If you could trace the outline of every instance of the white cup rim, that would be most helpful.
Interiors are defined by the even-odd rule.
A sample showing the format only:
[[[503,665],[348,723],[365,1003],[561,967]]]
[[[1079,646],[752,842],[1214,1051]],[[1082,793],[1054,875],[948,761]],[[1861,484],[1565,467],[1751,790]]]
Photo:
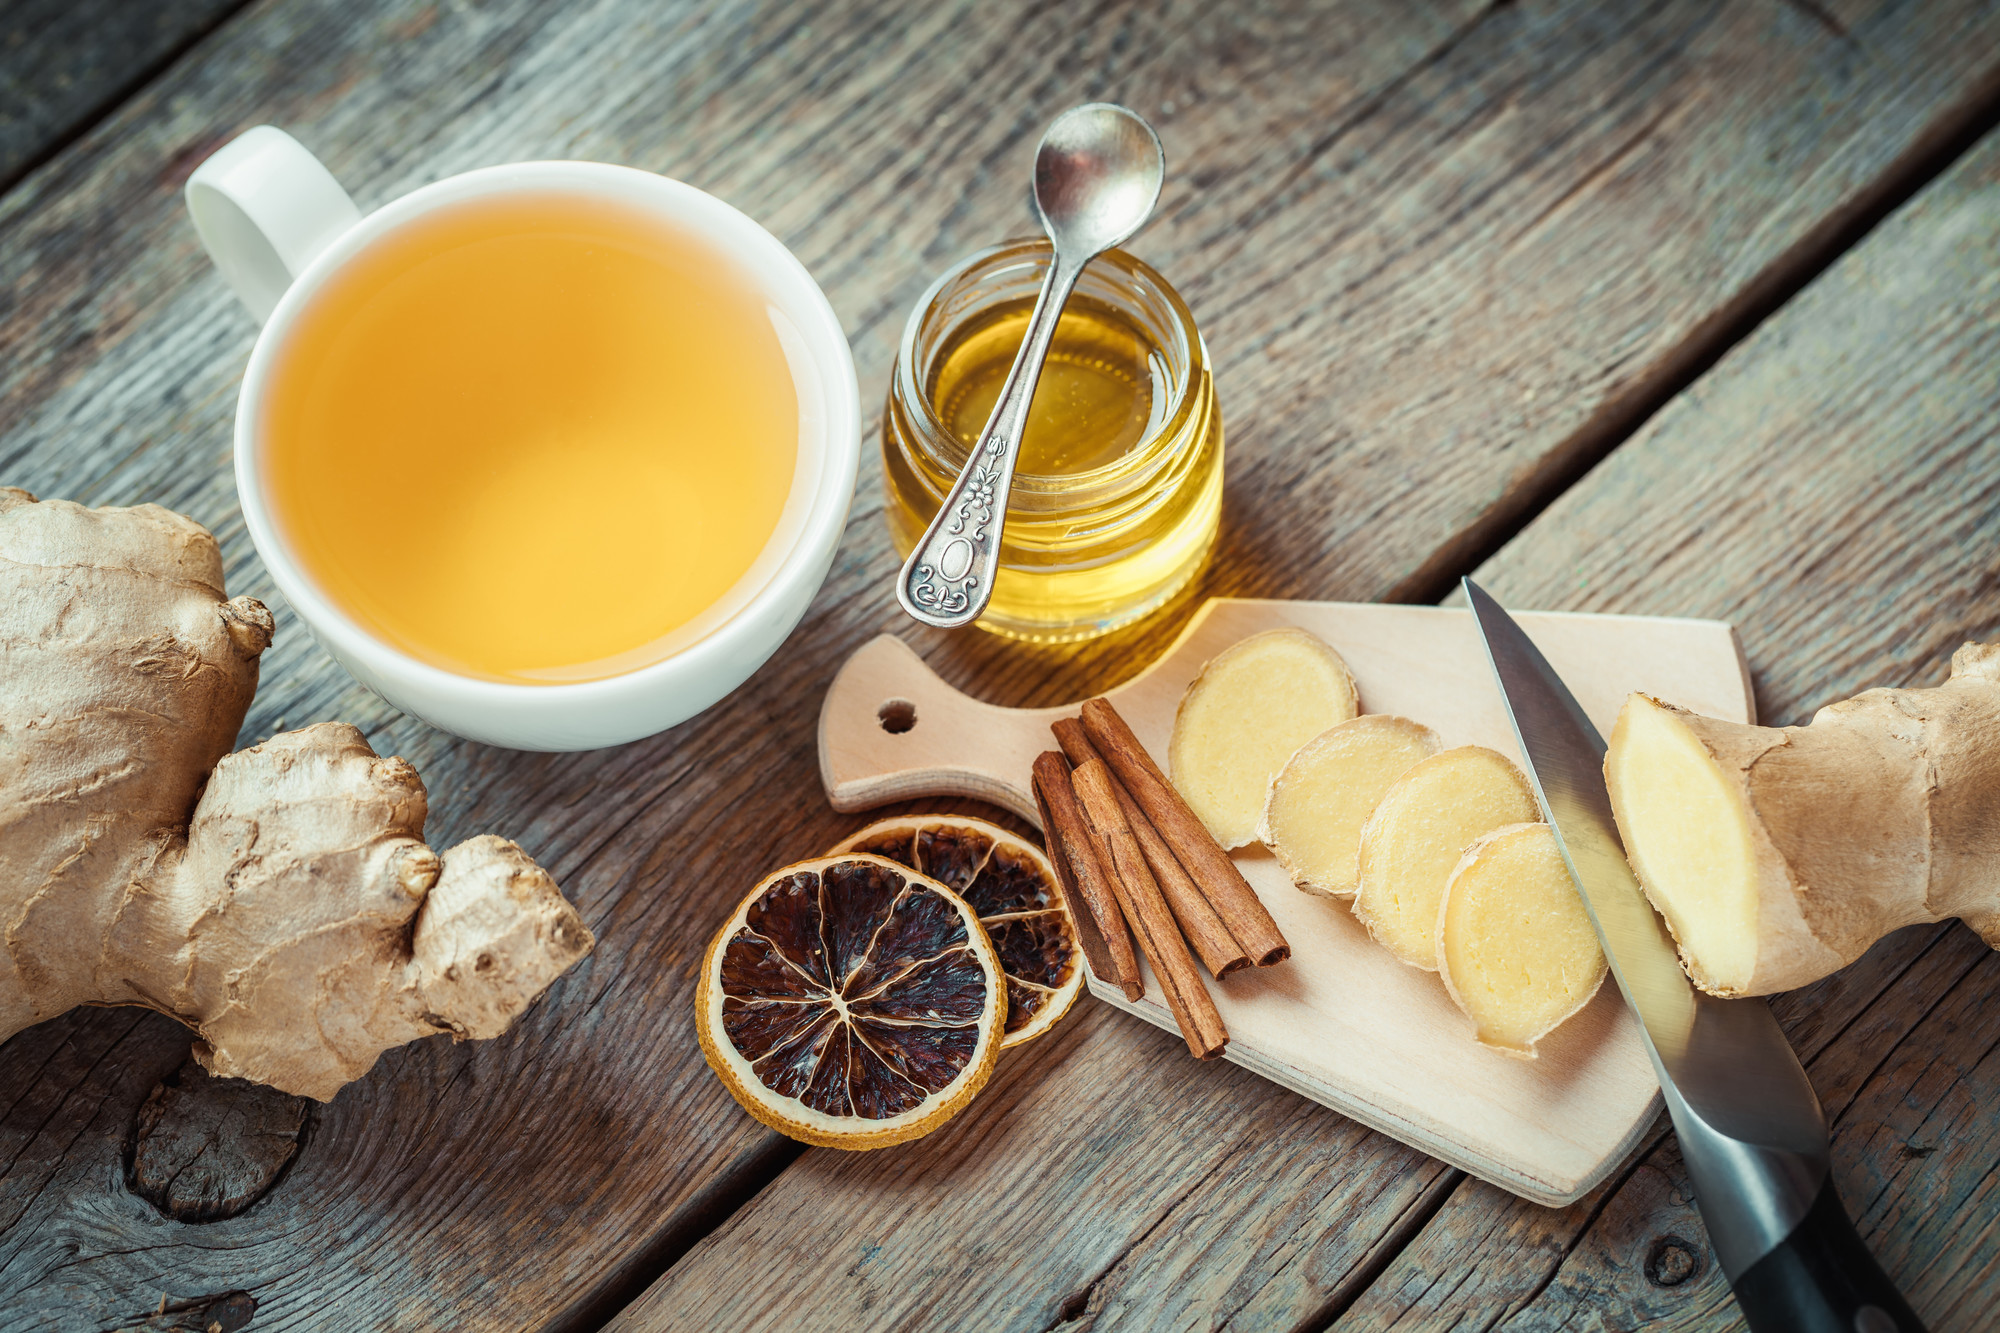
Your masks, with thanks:
[[[328,649],[386,681],[426,695],[449,694],[467,705],[548,715],[580,706],[613,706],[651,695],[686,674],[725,670],[752,653],[764,629],[756,612],[765,604],[785,601],[825,577],[819,555],[839,540],[859,471],[859,386],[850,348],[832,306],[799,259],[755,220],[726,202],[683,182],[640,169],[589,161],[545,160],[477,168],[421,187],[369,213],[312,259],[283,293],[253,348],[240,390],[234,432],[234,467],[246,528],[280,592]],[[527,684],[493,680],[446,670],[382,641],[320,590],[298,562],[268,509],[259,469],[257,422],[271,369],[300,313],[350,259],[401,225],[442,205],[495,194],[584,188],[603,195],[608,187],[646,192],[682,217],[736,232],[756,255],[750,275],[783,305],[821,374],[829,405],[817,486],[775,569],[742,606],[705,636],[646,666],[594,680]]]

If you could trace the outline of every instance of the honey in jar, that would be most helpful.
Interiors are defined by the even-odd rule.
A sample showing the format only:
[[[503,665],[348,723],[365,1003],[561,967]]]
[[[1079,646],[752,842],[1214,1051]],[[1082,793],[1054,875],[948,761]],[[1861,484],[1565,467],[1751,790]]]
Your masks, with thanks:
[[[1200,571],[1215,540],[1222,498],[1222,431],[1205,350],[1187,307],[1158,274],[1130,255],[1111,250],[1090,263],[1066,305],[1040,378],[1021,446],[992,596],[980,627],[1039,643],[1083,640],[1131,622],[1165,604]],[[1008,375],[1051,256],[1047,242],[1021,240],[975,255],[944,275],[924,296],[906,329],[885,410],[883,441],[890,532],[900,554],[908,556],[952,486]]]

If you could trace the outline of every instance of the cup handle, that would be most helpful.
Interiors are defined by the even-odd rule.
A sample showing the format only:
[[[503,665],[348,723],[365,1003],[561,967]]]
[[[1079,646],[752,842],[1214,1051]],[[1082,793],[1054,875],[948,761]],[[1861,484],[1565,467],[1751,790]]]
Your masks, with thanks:
[[[213,262],[254,318],[263,324],[295,277],[332,242],[361,219],[358,208],[323,164],[286,132],[266,124],[248,130],[206,159],[187,181],[185,197],[194,225]]]

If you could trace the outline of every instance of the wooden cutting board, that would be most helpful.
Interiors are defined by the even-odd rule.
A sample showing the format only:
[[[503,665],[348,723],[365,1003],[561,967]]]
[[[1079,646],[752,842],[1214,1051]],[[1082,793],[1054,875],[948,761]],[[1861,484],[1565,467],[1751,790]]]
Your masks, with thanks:
[[[1609,981],[1589,1006],[1541,1044],[1538,1060],[1517,1060],[1480,1047],[1436,975],[1407,967],[1374,943],[1345,907],[1297,891],[1267,851],[1252,846],[1234,858],[1293,946],[1292,960],[1268,969],[1247,969],[1209,986],[1231,1035],[1226,1058],[1516,1194],[1552,1206],[1571,1203],[1603,1178],[1651,1124],[1659,1104],[1658,1086],[1629,1012]],[[1207,659],[1253,632],[1293,624],[1317,634],[1341,653],[1354,673],[1364,711],[1402,714],[1436,729],[1445,745],[1480,744],[1522,760],[1468,611],[1451,608],[1223,599],[1209,601],[1160,661],[1108,695],[1161,766],[1181,692]],[[981,703],[944,684],[900,639],[884,634],[855,652],[830,686],[818,726],[821,773],[832,805],[847,812],[914,797],[962,795],[990,801],[1039,824],[1029,784],[1032,759],[1054,746],[1047,724],[1076,708],[1008,709]],[[1716,621],[1523,612],[1516,617],[1606,735],[1626,694],[1639,690],[1712,716],[1750,722],[1755,711],[1747,671],[1733,628]],[[1090,976],[1094,996],[1170,1031],[1177,1030],[1150,972],[1146,995],[1136,1003]]]

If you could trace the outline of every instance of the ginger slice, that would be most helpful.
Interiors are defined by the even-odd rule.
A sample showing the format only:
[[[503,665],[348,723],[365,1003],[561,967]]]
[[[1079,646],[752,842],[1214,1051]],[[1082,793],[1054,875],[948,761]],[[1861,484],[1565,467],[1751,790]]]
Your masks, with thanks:
[[[1588,1003],[1602,982],[1608,968],[1582,901],[1571,880],[1551,828],[1543,823],[1520,823],[1497,828],[1469,846],[1448,880],[1437,918],[1435,942],[1437,965],[1452,1000],[1474,1021],[1480,1043],[1518,1058],[1535,1059],[1537,1042]]]
[[[1417,763],[1391,786],[1364,827],[1360,843],[1358,889],[1351,906],[1375,938],[1401,960],[1422,970],[1437,971],[1436,928],[1445,886],[1466,848],[1483,835],[1507,824],[1534,822],[1540,812],[1523,776],[1508,759],[1488,748],[1467,746],[1447,750]]]
[[[1667,706],[1636,695],[1621,709],[1606,762],[1607,781],[1629,860],[1681,948],[1684,965],[1696,983],[1718,995],[1746,994],[1752,986],[1759,952],[1757,855],[1745,796],[1690,727]]]
[[[1270,780],[1300,746],[1330,727],[1357,716],[1358,698],[1352,677],[1340,655],[1314,635],[1295,627],[1252,634],[1209,661],[1187,688],[1178,710],[1169,746],[1170,781],[1225,850],[1255,842]]]
[[[1819,710],[1808,726],[1768,728],[1702,717],[1641,695],[1629,698],[1613,731],[1606,761],[1607,786],[1633,870],[1673,932],[1692,981],[1717,995],[1761,995],[1803,986],[1853,961],[1884,935],[1902,926],[1958,917],[1996,948],[2000,943],[2000,695],[2000,645],[1966,644],[1954,654],[1950,679],[1935,689],[1875,689]]]
[[[1357,888],[1361,830],[1390,786],[1413,766],[1441,749],[1438,737],[1430,729],[1403,717],[1370,713],[1336,724],[1300,748],[1272,781],[1258,835],[1299,889],[1328,898],[1351,898]]]

